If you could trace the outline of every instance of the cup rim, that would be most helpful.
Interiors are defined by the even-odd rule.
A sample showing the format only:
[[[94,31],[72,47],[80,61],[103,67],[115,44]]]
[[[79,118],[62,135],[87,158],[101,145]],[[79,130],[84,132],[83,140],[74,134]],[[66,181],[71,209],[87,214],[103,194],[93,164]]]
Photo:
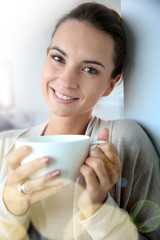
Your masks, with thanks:
[[[28,137],[20,138],[16,140],[17,144],[18,142],[21,143],[32,143],[36,144],[41,143],[45,144],[50,143],[63,143],[70,142],[81,141],[88,140],[92,139],[88,136],[84,135],[78,135],[74,134],[76,135],[52,135],[42,136]]]

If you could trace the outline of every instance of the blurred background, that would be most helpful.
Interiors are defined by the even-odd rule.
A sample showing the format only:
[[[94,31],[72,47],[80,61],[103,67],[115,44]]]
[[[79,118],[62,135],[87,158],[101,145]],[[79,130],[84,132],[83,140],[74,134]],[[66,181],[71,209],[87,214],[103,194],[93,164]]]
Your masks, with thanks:
[[[0,0],[0,131],[9,129],[22,128],[32,126],[42,122],[48,119],[48,108],[41,93],[40,84],[41,73],[46,55],[46,49],[50,44],[52,32],[57,19],[67,11],[83,2],[92,2],[83,0],[18,0]],[[126,118],[135,120],[143,127],[150,137],[160,154],[160,113],[159,109],[160,99],[160,82],[159,78],[160,64],[159,58],[160,52],[159,36],[160,36],[160,0],[100,0],[96,2],[102,3],[109,7],[113,8],[122,15],[124,28],[126,33],[128,45],[127,44],[128,51],[127,66],[125,72],[124,79],[116,87],[110,96],[102,98],[95,107],[93,114],[101,117],[105,119],[119,119]]]

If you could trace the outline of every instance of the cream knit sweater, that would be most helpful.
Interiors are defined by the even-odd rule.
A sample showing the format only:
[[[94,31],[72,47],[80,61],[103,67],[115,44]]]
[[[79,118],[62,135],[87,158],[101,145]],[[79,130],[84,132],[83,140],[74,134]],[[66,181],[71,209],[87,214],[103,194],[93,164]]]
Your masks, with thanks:
[[[75,183],[65,187],[61,192],[47,199],[34,204],[26,215],[18,217],[11,214],[6,208],[3,201],[3,190],[6,183],[7,175],[7,168],[6,157],[8,153],[14,149],[15,140],[20,137],[37,136],[41,135],[48,124],[46,123],[29,129],[12,131],[0,133],[0,240],[8,239],[9,240],[24,240],[28,239],[27,231],[30,220],[37,231],[46,238],[53,240],[69,240],[73,239],[78,240],[133,240],[141,239],[156,240],[160,239],[160,230],[156,224],[143,232],[143,228],[140,228],[144,222],[154,216],[149,216],[149,211],[144,211],[146,205],[141,205],[135,213],[133,221],[138,219],[141,224],[139,226],[140,232],[139,234],[129,215],[131,208],[141,200],[147,200],[155,206],[160,205],[160,179],[159,158],[152,144],[140,126],[134,122],[125,120],[106,121],[93,117],[87,127],[86,134],[92,137],[93,140],[96,140],[101,129],[105,127],[109,128],[110,137],[109,141],[116,145],[122,165],[122,170],[120,174],[120,179],[123,178],[127,180],[127,185],[123,188],[117,183],[111,190],[107,200],[97,213],[88,219],[80,221],[77,204],[77,200],[81,190],[82,175],[77,179]]]

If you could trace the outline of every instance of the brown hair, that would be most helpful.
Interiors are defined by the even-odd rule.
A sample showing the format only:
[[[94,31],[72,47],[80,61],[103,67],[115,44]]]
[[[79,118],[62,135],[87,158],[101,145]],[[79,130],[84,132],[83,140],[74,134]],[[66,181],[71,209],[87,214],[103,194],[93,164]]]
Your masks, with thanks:
[[[114,79],[117,75],[122,73],[123,70],[126,53],[126,41],[121,19],[120,15],[114,10],[107,7],[101,4],[97,3],[84,3],[75,8],[61,18],[60,18],[55,27],[54,31],[52,35],[52,39],[57,30],[61,25],[63,23],[67,20],[74,19],[80,21],[87,21],[95,27],[100,30],[104,31],[108,34],[112,36],[113,39],[115,44],[114,63],[114,68],[110,77]]]

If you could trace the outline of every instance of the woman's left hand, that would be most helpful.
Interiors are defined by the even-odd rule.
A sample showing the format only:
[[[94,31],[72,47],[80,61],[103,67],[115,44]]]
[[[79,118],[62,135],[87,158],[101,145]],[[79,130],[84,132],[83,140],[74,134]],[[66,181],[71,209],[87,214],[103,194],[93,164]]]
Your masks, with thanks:
[[[115,146],[109,142],[105,142],[107,143],[100,144],[94,149],[90,153],[89,157],[86,159],[85,164],[82,165],[80,169],[81,174],[84,176],[84,184],[83,189],[78,201],[78,205],[80,212],[80,216],[81,220],[87,218],[91,217],[94,213],[100,209],[107,198],[109,190],[113,187],[113,185],[117,182],[119,173],[121,169],[121,165],[117,150]],[[100,133],[97,140],[104,140],[109,141],[109,130],[105,128]]]

